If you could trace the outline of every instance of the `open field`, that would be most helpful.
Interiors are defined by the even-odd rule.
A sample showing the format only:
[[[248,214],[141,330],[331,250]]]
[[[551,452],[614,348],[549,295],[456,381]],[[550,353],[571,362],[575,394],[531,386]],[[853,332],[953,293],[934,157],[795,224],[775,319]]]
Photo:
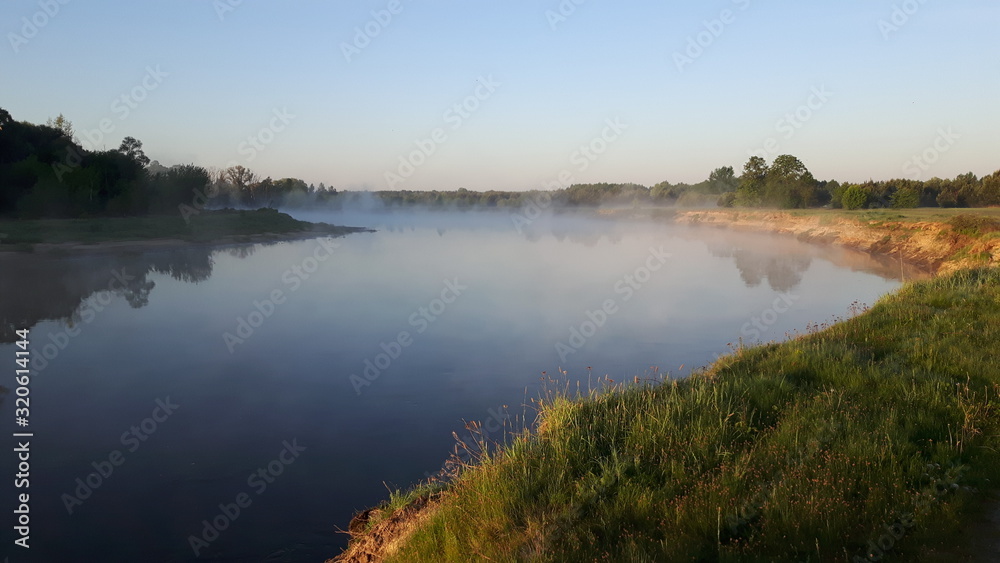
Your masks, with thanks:
[[[830,209],[782,210],[782,212],[797,216],[820,216],[829,215],[863,221],[892,221],[915,222],[934,221],[945,222],[954,217],[961,215],[973,215],[990,217],[1000,219],[1000,207],[980,208],[936,208],[890,209],[876,209],[854,210]]]

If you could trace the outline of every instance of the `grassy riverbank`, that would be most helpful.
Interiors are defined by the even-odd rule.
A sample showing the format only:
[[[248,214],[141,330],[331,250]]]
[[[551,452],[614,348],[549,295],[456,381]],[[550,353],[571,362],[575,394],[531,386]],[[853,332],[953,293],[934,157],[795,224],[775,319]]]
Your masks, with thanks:
[[[896,560],[956,560],[956,544],[968,543],[968,520],[999,477],[1000,369],[993,358],[1000,336],[1000,269],[973,269],[907,285],[863,314],[782,343],[741,350],[685,381],[614,386],[585,397],[554,395],[542,401],[538,428],[468,468],[449,486],[427,486],[394,496],[392,504],[355,523],[357,537],[344,559],[361,561],[365,551],[396,561],[581,561],[604,560],[663,561],[863,561],[867,551],[880,548]]]
[[[933,273],[945,273],[968,268],[1000,264],[1000,208],[950,210],[946,209],[870,210],[857,211],[829,210],[771,211],[765,210],[721,210],[677,211],[667,219],[683,224],[721,227],[792,235],[804,241],[840,245],[877,255],[890,256],[919,266]]]
[[[163,216],[115,217],[76,219],[0,220],[0,249],[30,250],[36,245],[94,245],[103,243],[166,240],[164,239],[203,243],[210,242],[237,242],[259,238],[282,238],[325,234],[338,235],[365,230],[356,228],[300,221],[276,210],[267,208],[249,211],[227,210],[204,211],[189,217],[190,221],[186,221],[178,214]]]

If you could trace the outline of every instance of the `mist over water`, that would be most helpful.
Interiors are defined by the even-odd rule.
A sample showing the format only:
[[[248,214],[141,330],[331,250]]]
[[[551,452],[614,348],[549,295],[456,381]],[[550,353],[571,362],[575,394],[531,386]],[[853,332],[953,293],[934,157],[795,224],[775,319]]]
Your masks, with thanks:
[[[544,215],[519,228],[507,212],[407,213],[362,210],[332,213],[291,211],[297,218],[378,229],[337,239],[335,247],[311,240],[275,244],[72,257],[0,254],[0,316],[4,321],[0,357],[13,357],[12,329],[31,328],[32,353],[46,364],[32,384],[32,508],[39,555],[52,560],[195,560],[189,540],[243,492],[251,501],[200,554],[227,560],[315,561],[335,555],[347,540],[335,527],[346,528],[353,513],[387,498],[386,486],[405,487],[440,469],[465,421],[531,415],[523,405],[538,394],[542,371],[585,384],[605,375],[618,381],[649,375],[652,365],[668,377],[682,377],[728,350],[727,344],[785,338],[785,334],[847,313],[852,301],[870,303],[899,286],[900,264],[837,248],[808,245],[790,238],[652,223],[620,222],[564,214]],[[117,449],[125,460],[68,514],[65,499]],[[167,399],[179,406],[130,450],[135,440],[122,438]],[[262,491],[251,476],[268,466],[280,469]],[[286,442],[305,448],[287,464]],[[14,417],[9,394],[0,407],[0,416]],[[114,284],[116,271],[131,279]]]

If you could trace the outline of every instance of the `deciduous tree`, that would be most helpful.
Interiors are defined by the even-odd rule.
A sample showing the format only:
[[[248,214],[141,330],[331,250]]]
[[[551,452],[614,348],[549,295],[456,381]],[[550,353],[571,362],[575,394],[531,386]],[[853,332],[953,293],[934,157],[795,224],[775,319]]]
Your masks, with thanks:
[[[123,139],[118,151],[119,152],[127,156],[139,164],[144,167],[150,163],[150,159],[145,155],[142,149],[142,143],[133,137],[128,136]]]

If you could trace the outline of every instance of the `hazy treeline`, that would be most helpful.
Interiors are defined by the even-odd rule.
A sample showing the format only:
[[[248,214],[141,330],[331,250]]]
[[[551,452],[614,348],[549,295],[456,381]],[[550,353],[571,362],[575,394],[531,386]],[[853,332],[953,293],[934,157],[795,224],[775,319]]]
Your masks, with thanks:
[[[71,123],[61,115],[42,126],[14,120],[0,107],[0,216],[29,218],[186,213],[205,207],[277,207],[384,208],[418,206],[437,208],[515,208],[542,200],[559,207],[636,206],[651,205],[802,208],[830,206],[836,208],[978,207],[1000,205],[1000,170],[980,179],[970,172],[951,179],[869,181],[858,184],[816,180],[799,158],[782,154],[769,164],[759,156],[750,157],[739,176],[732,167],[720,167],[698,184],[662,182],[650,187],[632,183],[576,184],[548,191],[472,191],[462,188],[451,191],[342,191],[292,178],[261,178],[243,165],[214,170],[192,165],[163,166],[144,155],[141,141],[127,136],[117,150],[89,151],[76,142]]]

